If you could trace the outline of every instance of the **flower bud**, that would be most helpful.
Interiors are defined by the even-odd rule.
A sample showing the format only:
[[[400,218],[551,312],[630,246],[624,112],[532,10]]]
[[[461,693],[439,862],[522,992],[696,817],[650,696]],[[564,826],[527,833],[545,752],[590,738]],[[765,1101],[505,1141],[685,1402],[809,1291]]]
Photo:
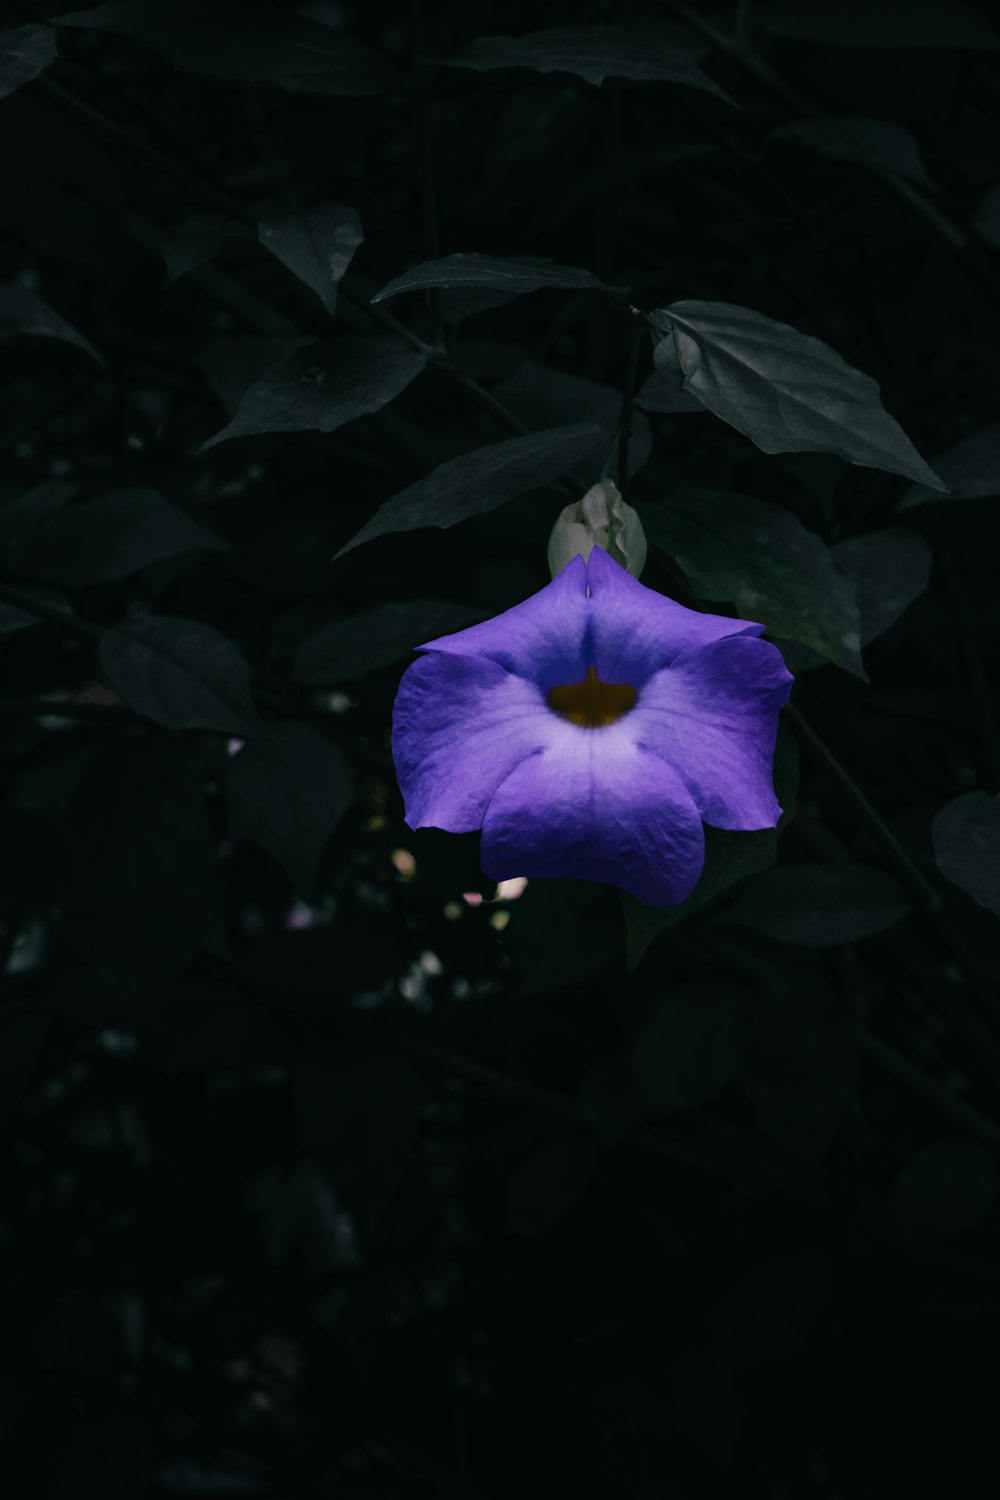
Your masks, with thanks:
[[[639,516],[633,508],[624,502],[615,484],[608,478],[591,487],[581,500],[573,502],[562,510],[550,534],[547,557],[553,579],[578,553],[587,561],[594,546],[598,545],[633,576],[639,578],[646,559],[647,543]]]

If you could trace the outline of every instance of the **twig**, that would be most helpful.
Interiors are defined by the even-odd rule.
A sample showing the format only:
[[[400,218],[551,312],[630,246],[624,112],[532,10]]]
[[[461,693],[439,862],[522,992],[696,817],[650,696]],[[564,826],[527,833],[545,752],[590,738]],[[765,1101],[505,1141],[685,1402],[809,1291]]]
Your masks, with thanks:
[[[629,503],[631,480],[629,466],[629,447],[632,430],[633,406],[640,342],[645,332],[641,318],[633,315],[633,321],[629,334],[621,410],[618,429],[618,488],[624,502]]]

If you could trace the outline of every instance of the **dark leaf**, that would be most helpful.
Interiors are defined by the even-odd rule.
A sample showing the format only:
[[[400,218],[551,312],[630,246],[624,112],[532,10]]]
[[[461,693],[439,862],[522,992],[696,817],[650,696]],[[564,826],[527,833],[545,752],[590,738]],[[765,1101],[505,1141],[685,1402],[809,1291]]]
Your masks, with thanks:
[[[536,31],[520,37],[494,36],[479,38],[459,56],[448,60],[451,65],[486,71],[503,68],[527,68],[541,73],[568,72],[598,87],[606,78],[622,78],[638,82],[664,81],[700,88],[731,103],[735,102],[698,66],[689,52],[671,44],[662,35],[631,32],[616,26],[582,25]]]
[[[827,1148],[848,1110],[856,1079],[857,1065],[853,1032],[836,999],[817,975],[811,974],[798,985],[770,986],[756,995],[747,1010],[739,1066],[739,1085],[753,1106],[758,1128],[798,1154],[811,1157]]]
[[[994,247],[1000,248],[1000,184],[987,189],[980,201],[971,222],[973,228]]]
[[[326,842],[353,799],[351,775],[343,755],[317,730],[303,723],[284,723],[245,745],[230,762],[226,784],[231,836],[257,843],[279,862],[301,892],[310,899],[314,895],[316,879]]]
[[[301,644],[296,652],[294,664],[294,680],[308,684],[329,685],[358,679],[408,656],[417,645],[464,628],[483,617],[483,610],[449,601],[420,599],[390,602],[364,614],[345,618],[328,624]]]
[[[0,634],[13,632],[39,623],[44,617],[37,613],[33,613],[30,606],[32,600],[37,600],[44,607],[61,609],[69,616],[73,616],[73,610],[69,600],[63,593],[54,590],[24,587],[17,590],[18,597],[25,600],[24,606],[6,599],[0,600]]]
[[[55,339],[75,346],[99,364],[105,363],[87,339],[35,294],[21,287],[6,286],[0,288],[0,338],[23,336]]]
[[[948,803],[935,817],[932,830],[935,858],[941,872],[983,906],[1000,916],[1000,798],[982,791],[975,791],[961,796]]]
[[[725,921],[748,926],[780,941],[817,949],[843,945],[885,930],[897,924],[910,908],[905,892],[894,877],[878,868],[845,863],[808,866],[779,866],[760,875],[725,912]]]
[[[606,1145],[614,1145],[642,1123],[647,1114],[643,1091],[638,1077],[628,1055],[618,1054],[601,1058],[587,1070],[581,1078],[578,1092],[579,1102],[599,1140]]]
[[[425,356],[391,340],[361,338],[350,335],[311,344],[265,370],[242,395],[233,421],[202,444],[202,452],[233,438],[265,433],[282,433],[311,430],[329,433],[349,422],[378,410],[399,396],[424,368]]]
[[[879,172],[898,175],[932,187],[921,157],[918,143],[908,129],[894,121],[862,116],[832,116],[811,118],[782,125],[772,132],[772,138],[808,149],[828,159],[863,167]]]
[[[546,1234],[584,1199],[592,1180],[597,1162],[597,1151],[593,1141],[578,1133],[568,1131],[549,1138],[510,1174],[507,1181],[506,1200],[502,1229],[508,1235],[535,1236]]]
[[[967,48],[971,50],[998,50],[1000,38],[979,10],[963,0],[883,0],[876,6],[864,0],[812,0],[805,6],[795,0],[771,0],[755,13],[760,24],[775,35],[837,46],[889,48]]]
[[[219,916],[215,844],[200,786],[174,747],[158,738],[130,739],[104,752],[81,785],[62,824],[64,835],[60,876],[63,916],[71,942],[87,959],[149,990],[169,987],[216,932]]]
[[[579,423],[521,436],[478,449],[443,464],[430,474],[385,502],[364,528],[335,555],[339,557],[377,536],[431,526],[445,529],[471,517],[490,511],[516,496],[550,483],[606,442],[606,433],[593,423]]]
[[[621,413],[622,397],[620,389],[565,371],[553,370],[527,361],[494,387],[494,393],[521,419],[531,426],[556,426],[562,423],[588,421],[605,429],[609,445],[578,464],[579,475],[590,485],[606,477],[604,467],[616,433]],[[652,449],[652,435],[649,421],[643,412],[633,410],[629,449],[629,473],[635,475],[649,459]]]
[[[52,516],[65,505],[77,492],[77,486],[58,480],[52,480],[37,485],[19,495],[0,504],[0,548],[25,531]]]
[[[370,97],[394,87],[395,73],[385,57],[341,32],[258,0],[126,0],[112,0],[98,8],[58,17],[58,25],[108,30],[126,36],[168,56],[177,66],[191,72],[229,80],[276,84],[289,91],[348,97]]]
[[[906,1163],[893,1186],[891,1201],[898,1221],[918,1236],[936,1240],[948,1238],[974,1227],[988,1215],[996,1202],[998,1183],[997,1161],[994,1153],[979,1144],[961,1139],[942,1139],[921,1147]]]
[[[4,560],[13,570],[44,580],[81,586],[123,578],[161,560],[188,553],[226,549],[228,544],[170,504],[156,491],[139,489],[112,494],[64,508],[18,537],[4,549]]]
[[[252,737],[264,731],[251,701],[247,663],[228,639],[210,627],[192,620],[165,616],[150,616],[128,622],[106,633],[100,644],[100,660],[108,681],[125,702],[138,713],[173,730],[193,728],[211,729],[231,735]]]
[[[671,489],[659,505],[637,507],[649,538],[675,558],[698,594],[711,601],[730,601],[742,617],[765,624],[773,635],[808,644],[826,658],[865,678],[860,652],[859,612],[854,584],[838,570],[826,545],[787,511],[753,497],[681,487]]]
[[[817,451],[834,453],[850,462],[898,473],[942,491],[945,487],[881,405],[877,383],[852,367],[822,341],[754,311],[726,303],[683,301],[653,313],[653,327],[663,336],[653,353],[657,365],[683,372],[684,389],[766,452]]]
[[[47,1014],[28,1011],[7,1017],[0,1025],[0,1133],[5,1129],[23,1095],[29,1087],[42,1052],[51,1019]]]
[[[316,205],[303,214],[263,219],[258,223],[258,238],[261,244],[280,261],[305,285],[317,295],[331,317],[336,309],[338,285],[364,237],[359,216],[353,208],[329,201]]]
[[[647,1105],[653,1116],[683,1111],[716,1100],[737,1071],[747,993],[739,986],[720,979],[699,979],[671,986],[664,997],[644,1016],[631,1058]]]
[[[164,285],[168,285],[181,276],[215,259],[222,247],[227,221],[220,215],[204,213],[190,215],[170,228],[165,234],[162,249],[168,273]]]
[[[56,35],[52,26],[40,24],[28,24],[17,28],[0,32],[0,100],[36,78],[54,62],[57,56]]]
[[[898,507],[900,511],[931,501],[952,501],[1000,496],[1000,422],[995,422],[973,432],[935,458],[934,467],[947,489],[947,494],[937,493],[923,485],[917,484],[907,489]]]
[[[830,550],[837,567],[855,584],[860,622],[860,638],[863,647],[887,631],[927,589],[930,575],[931,551],[925,539],[916,531],[904,526],[895,526],[836,543]]]
[[[568,290],[603,288],[603,284],[588,271],[526,259],[497,257],[472,253],[456,253],[439,260],[424,262],[390,281],[372,300],[376,303],[400,293],[428,288],[488,288],[512,296],[545,288]]]
[[[654,370],[645,381],[635,396],[636,405],[651,412],[666,414],[703,412],[705,408],[701,402],[685,391],[683,374],[678,367],[664,364]]]

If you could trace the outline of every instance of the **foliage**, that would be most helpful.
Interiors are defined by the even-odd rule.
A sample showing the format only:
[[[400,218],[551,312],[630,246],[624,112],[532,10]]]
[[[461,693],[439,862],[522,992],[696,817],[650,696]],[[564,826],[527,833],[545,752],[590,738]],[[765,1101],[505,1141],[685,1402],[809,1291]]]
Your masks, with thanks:
[[[3,1393],[0,1488],[16,1500],[187,1495],[505,1500],[513,1496],[984,1496],[1000,1485],[992,1381],[1000,1263],[1000,834],[994,509],[1000,494],[998,30],[982,0],[793,0],[375,6],[308,0],[118,0],[70,13],[51,0],[0,4],[0,353],[6,462],[0,484],[0,846]],[[682,907],[650,908],[585,882],[486,882],[476,836],[407,829],[388,749],[393,698],[412,647],[508,609],[547,582],[546,541],[557,514],[605,476],[642,515],[651,550],[642,580],[687,605],[764,622],[798,678],[775,760],[779,829],[709,833],[703,879]]]

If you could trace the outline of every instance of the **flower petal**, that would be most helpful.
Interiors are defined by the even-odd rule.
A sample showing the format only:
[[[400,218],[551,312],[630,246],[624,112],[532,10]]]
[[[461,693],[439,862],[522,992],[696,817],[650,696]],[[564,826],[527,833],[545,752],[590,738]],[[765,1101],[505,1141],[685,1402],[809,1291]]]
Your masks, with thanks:
[[[520,677],[538,684],[543,693],[556,684],[580,681],[587,675],[588,607],[586,566],[580,556],[571,560],[549,585],[519,604],[489,620],[429,642],[417,649],[488,658]]]
[[[636,743],[664,758],[684,779],[705,822],[720,828],[748,830],[775,826],[782,810],[774,795],[772,771],[779,711],[788,699],[793,679],[774,645],[748,637],[733,637],[684,654],[643,686],[635,710],[623,721]]]
[[[499,784],[522,761],[550,742],[559,722],[546,707],[539,689],[490,661],[435,651],[413,662],[403,676],[393,709],[392,750],[398,781],[404,797],[406,822],[413,829],[432,825],[455,833],[479,829],[487,803]]]
[[[697,809],[681,778],[663,760],[634,744],[620,725],[592,731],[562,724],[558,739],[546,750],[522,762],[499,787],[490,802],[484,819],[481,858],[485,873],[498,880],[519,876],[575,877],[606,882],[621,887],[649,905],[674,905],[685,898],[697,882],[704,862],[704,835]]]
[[[727,637],[743,635],[759,636],[765,627],[761,624],[689,610],[666,596],[644,586],[596,545],[590,555],[586,575],[591,594],[591,652],[597,675],[602,681],[640,685],[684,652]]]

